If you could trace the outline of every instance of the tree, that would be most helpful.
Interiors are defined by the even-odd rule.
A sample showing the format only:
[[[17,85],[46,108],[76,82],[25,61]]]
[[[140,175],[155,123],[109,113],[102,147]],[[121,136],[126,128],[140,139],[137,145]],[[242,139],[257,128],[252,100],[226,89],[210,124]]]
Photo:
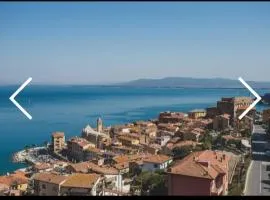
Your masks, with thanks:
[[[141,190],[141,195],[165,195],[167,194],[167,190],[165,186],[164,172],[161,170],[160,170],[156,172],[145,171],[141,172],[138,176],[136,176],[134,180],[133,187],[138,189]]]
[[[178,158],[182,159],[191,153],[192,149],[192,146],[184,146],[182,147],[175,147],[172,152],[173,152],[173,156],[176,158]]]
[[[203,149],[206,150],[207,149],[211,149],[212,147],[213,139],[211,135],[207,132],[206,132],[202,140],[203,145]]]

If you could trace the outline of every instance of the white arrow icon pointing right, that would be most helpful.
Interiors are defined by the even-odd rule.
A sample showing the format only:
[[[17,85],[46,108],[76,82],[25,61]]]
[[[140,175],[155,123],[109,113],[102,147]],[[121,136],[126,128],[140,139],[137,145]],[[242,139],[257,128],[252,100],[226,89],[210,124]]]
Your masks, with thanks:
[[[241,83],[256,97],[256,99],[243,113],[239,116],[239,120],[241,120],[252,108],[256,106],[256,105],[261,99],[260,95],[257,94],[244,80],[240,77],[238,78]]]
[[[24,112],[22,113],[28,117],[28,119],[30,119],[31,121],[32,117],[19,103],[15,100],[15,98],[26,86],[27,85],[31,82],[32,78],[30,77],[11,95],[9,99],[10,99],[10,100],[17,108],[21,110],[21,112]]]

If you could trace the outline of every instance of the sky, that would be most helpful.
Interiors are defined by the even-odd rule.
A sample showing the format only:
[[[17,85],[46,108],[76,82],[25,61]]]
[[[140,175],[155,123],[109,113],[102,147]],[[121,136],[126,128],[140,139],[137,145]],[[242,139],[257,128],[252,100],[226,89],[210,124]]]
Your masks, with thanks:
[[[205,78],[211,78],[218,77],[236,79],[240,76],[246,80],[263,81],[270,81],[270,2],[200,2],[113,2],[17,2],[0,2],[0,84],[15,84],[24,82],[28,77],[33,77],[33,83],[56,84],[89,84],[122,82],[142,78],[184,77]]]

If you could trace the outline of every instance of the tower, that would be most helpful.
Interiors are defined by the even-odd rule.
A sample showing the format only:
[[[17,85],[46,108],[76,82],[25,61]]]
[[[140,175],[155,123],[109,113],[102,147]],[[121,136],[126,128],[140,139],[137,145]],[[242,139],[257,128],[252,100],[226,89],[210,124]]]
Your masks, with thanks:
[[[97,120],[97,132],[102,132],[103,128],[102,119],[99,117]]]

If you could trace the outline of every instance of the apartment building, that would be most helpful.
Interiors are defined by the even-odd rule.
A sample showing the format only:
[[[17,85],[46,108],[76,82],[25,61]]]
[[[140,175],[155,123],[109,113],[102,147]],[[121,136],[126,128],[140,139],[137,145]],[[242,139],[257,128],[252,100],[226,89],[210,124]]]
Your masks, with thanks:
[[[71,139],[67,142],[67,147],[69,155],[75,160],[78,161],[83,161],[85,158],[85,151],[90,147],[94,147],[96,146],[92,144],[85,139],[83,138],[77,137],[75,137]]]
[[[51,141],[52,149],[54,152],[58,152],[62,150],[65,146],[65,137],[64,132],[54,132],[53,134],[52,132]]]
[[[222,152],[218,151],[214,151],[206,150],[207,151],[195,152],[189,155],[183,159],[174,163],[172,167],[167,170],[168,176],[168,194],[171,195],[194,196],[218,196],[227,194],[228,190],[229,178],[229,164],[230,156]]]

